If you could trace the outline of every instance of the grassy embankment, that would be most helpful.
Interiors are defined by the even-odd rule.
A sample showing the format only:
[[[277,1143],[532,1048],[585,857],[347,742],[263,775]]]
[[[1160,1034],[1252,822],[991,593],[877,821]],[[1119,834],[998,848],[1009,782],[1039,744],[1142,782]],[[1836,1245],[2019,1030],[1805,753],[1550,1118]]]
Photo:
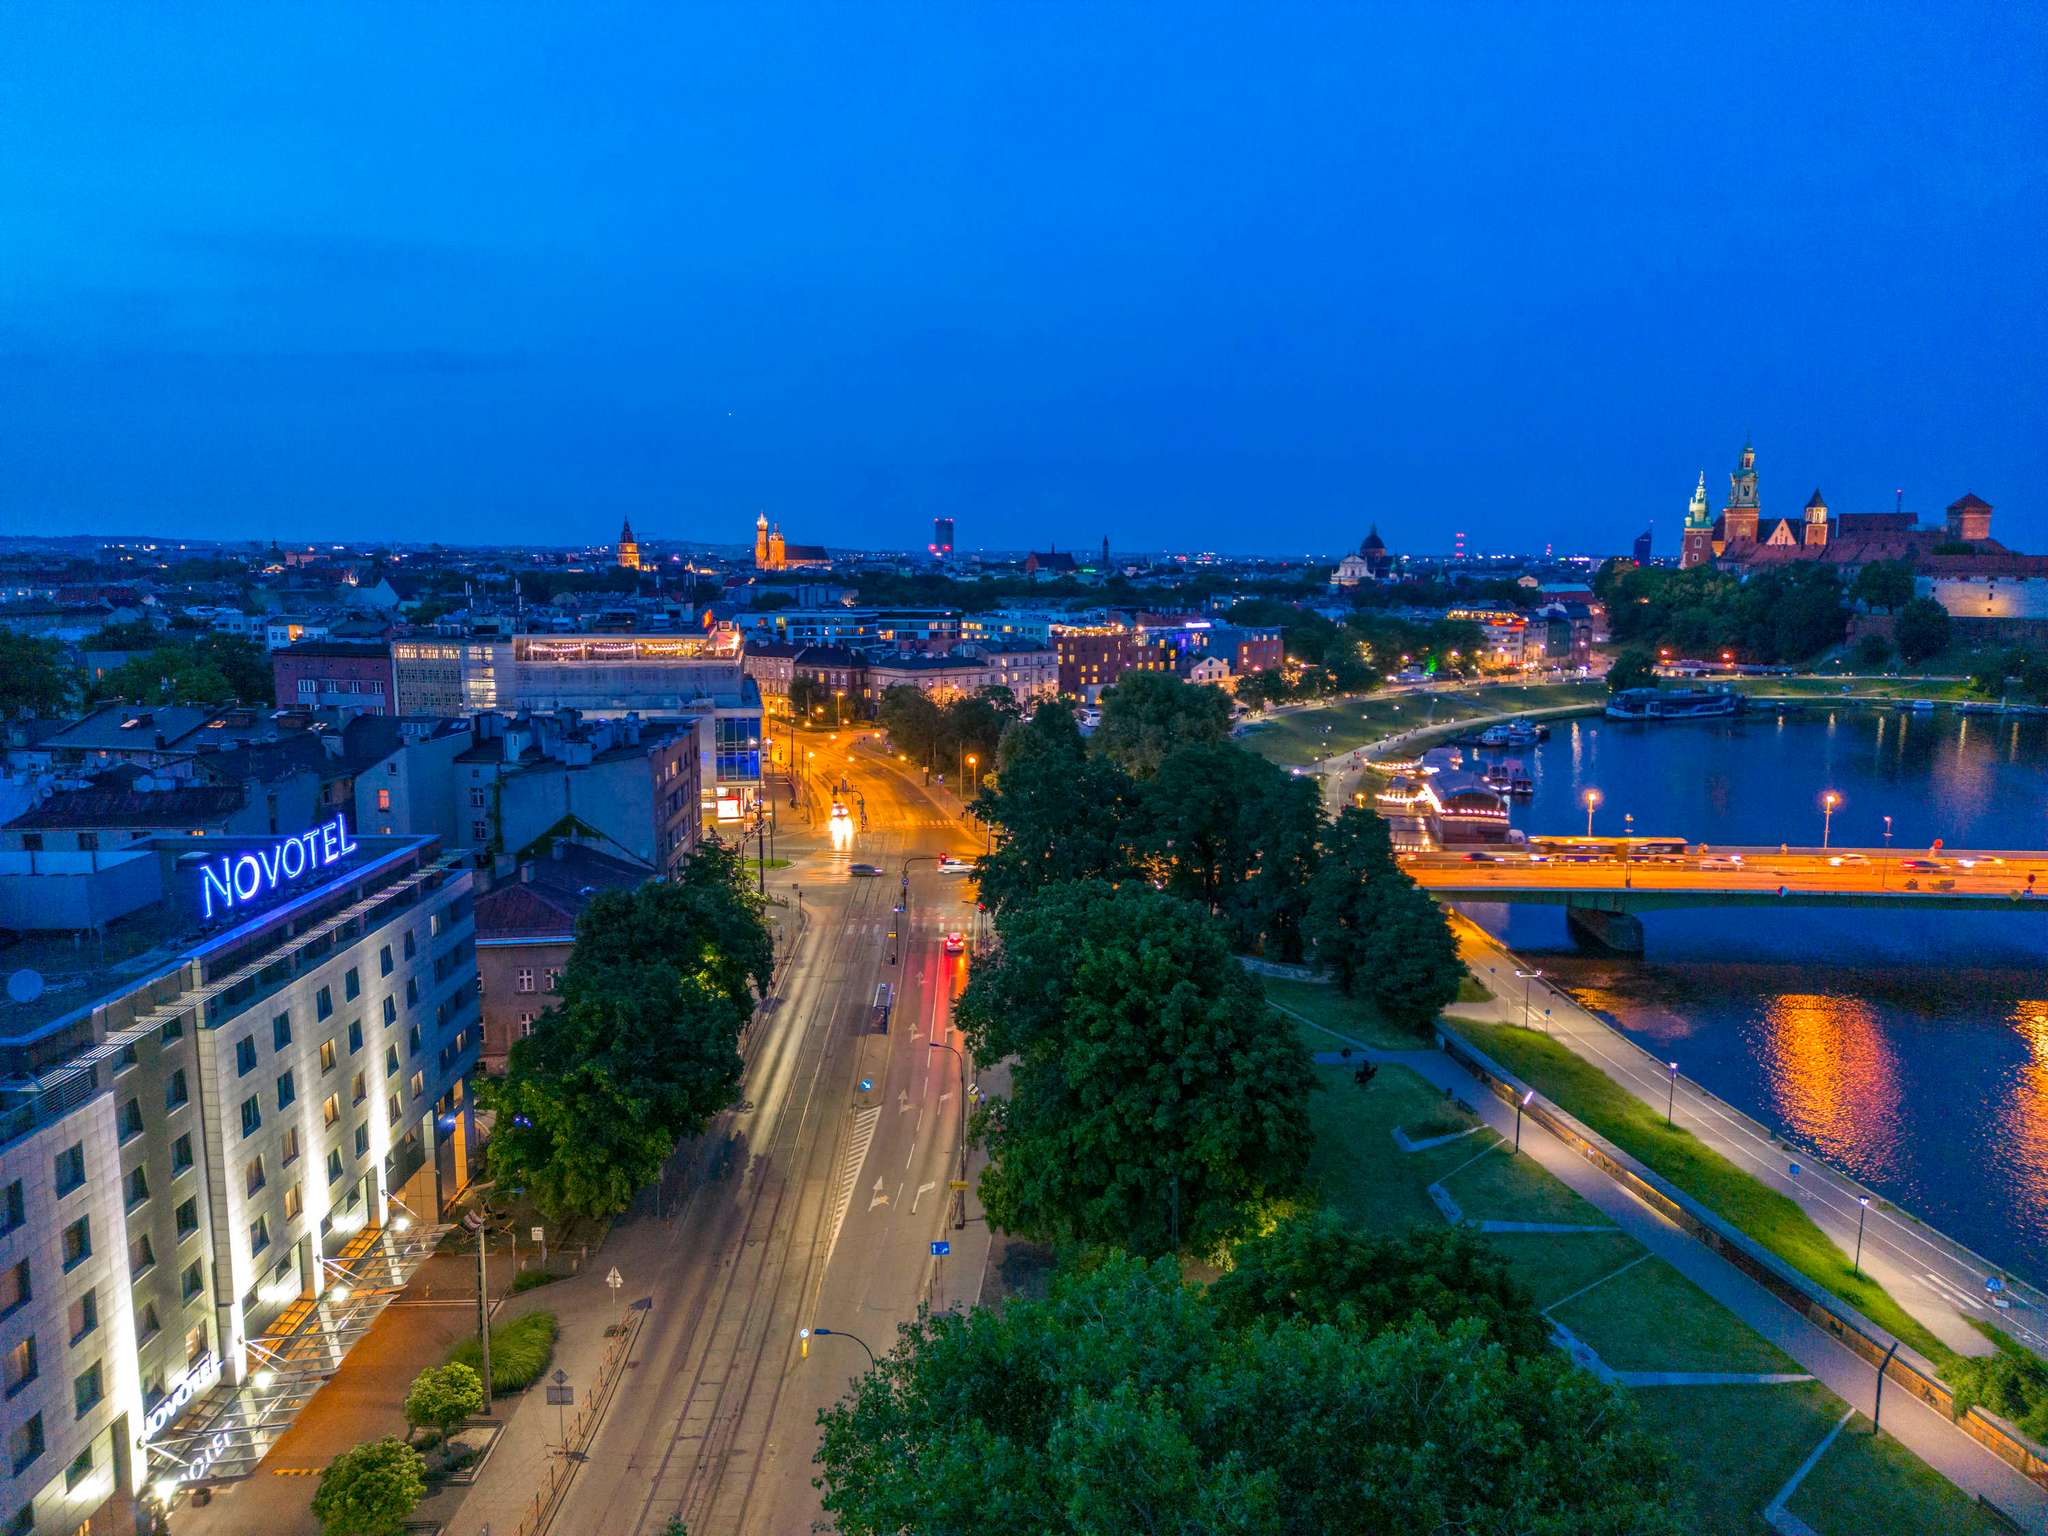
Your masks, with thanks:
[[[1340,1063],[1316,1068],[1325,1088],[1312,1099],[1310,1174],[1325,1202],[1362,1226],[1383,1231],[1443,1220],[1427,1189],[1439,1182],[1470,1220],[1538,1221],[1606,1228],[1606,1217],[1529,1158],[1517,1156],[1487,1128],[1418,1153],[1402,1154],[1392,1136],[1395,1126],[1416,1140],[1478,1125],[1475,1115],[1404,1068],[1388,1065],[1362,1090]],[[1494,1233],[1483,1236],[1552,1317],[1617,1370],[1792,1373],[1796,1363],[1633,1239],[1612,1228],[1579,1233]],[[1762,1509],[1840,1417],[1845,1407],[1828,1389],[1812,1382],[1628,1389],[1639,1410],[1671,1443],[1696,1507],[1693,1530],[1762,1536]],[[1803,1485],[1793,1506],[1822,1533],[1873,1528],[1991,1534],[1998,1528],[1970,1500],[1895,1444],[1851,1433],[1839,1437],[1813,1475],[1828,1471],[1827,1492],[1811,1502]],[[1331,987],[1267,978],[1267,997],[1293,1017],[1311,1050],[1334,1051],[1350,1040],[1385,1049],[1416,1049],[1423,1043]],[[1894,1523],[1880,1527],[1842,1525],[1853,1516],[1831,1502],[1838,1484]]]

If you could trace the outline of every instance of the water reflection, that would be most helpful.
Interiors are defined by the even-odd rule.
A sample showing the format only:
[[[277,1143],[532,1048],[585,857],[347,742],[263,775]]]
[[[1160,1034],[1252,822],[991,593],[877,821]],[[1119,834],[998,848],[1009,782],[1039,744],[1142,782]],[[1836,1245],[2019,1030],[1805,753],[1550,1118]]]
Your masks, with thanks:
[[[1759,1060],[1779,1123],[1836,1165],[1854,1164],[1866,1178],[1895,1174],[1901,1115],[1901,1097],[1896,1060],[1875,1008],[1862,998],[1838,994],[1784,993],[1768,1001],[1758,1034]]]
[[[1994,1112],[1998,1150],[1991,1174],[2005,1189],[2005,1204],[2013,1211],[2015,1224],[2037,1242],[2048,1236],[2048,999],[2026,999],[2016,1003],[2010,1020],[2027,1052],[2008,1075],[2006,1095]]]

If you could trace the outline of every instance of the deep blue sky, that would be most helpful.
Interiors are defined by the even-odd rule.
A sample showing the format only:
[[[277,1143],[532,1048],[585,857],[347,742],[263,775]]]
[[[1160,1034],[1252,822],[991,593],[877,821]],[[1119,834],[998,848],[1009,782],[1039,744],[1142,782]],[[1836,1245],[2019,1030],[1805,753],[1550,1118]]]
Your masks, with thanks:
[[[102,6],[12,0],[0,14],[0,531],[147,531],[202,536],[609,539],[626,512],[643,538],[740,539],[763,508],[800,541],[921,545],[934,512],[957,515],[962,547],[1073,544],[1291,551],[1353,544],[1374,521],[1395,547],[1621,547],[1652,517],[1667,553],[1700,468],[1718,504],[1745,431],[1756,434],[1766,511],[1794,511],[1818,482],[1837,509],[1938,508],[1970,488],[2000,507],[1994,530],[2019,548],[2048,549],[2048,16],[2032,5],[1147,6]]]

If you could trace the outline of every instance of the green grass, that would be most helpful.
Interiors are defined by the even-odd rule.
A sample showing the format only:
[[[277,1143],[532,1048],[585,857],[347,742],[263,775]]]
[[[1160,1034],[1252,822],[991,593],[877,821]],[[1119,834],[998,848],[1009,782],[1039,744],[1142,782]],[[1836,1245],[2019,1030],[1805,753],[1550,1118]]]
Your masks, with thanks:
[[[1663,1434],[1679,1457],[1681,1476],[1693,1492],[1697,1518],[1687,1529],[1707,1536],[1768,1536],[1761,1511],[1840,1416],[1842,1404],[1820,1383],[1644,1389],[1629,1393],[1647,1425]],[[1892,1531],[1892,1527],[1865,1525],[1865,1532]]]
[[[490,1328],[492,1385],[493,1398],[524,1390],[538,1380],[549,1366],[558,1331],[556,1319],[552,1312],[538,1311]],[[450,1363],[462,1363],[481,1371],[481,1351],[477,1338],[468,1337],[456,1344],[447,1357]]]
[[[1342,1049],[1347,1038],[1371,1047],[1390,1050],[1420,1050],[1431,1046],[1431,1037],[1420,1036],[1387,1022],[1365,999],[1346,997],[1336,986],[1283,978],[1261,977],[1267,998],[1272,1004],[1296,1016],[1297,1023],[1307,1021],[1301,1036],[1311,1050],[1320,1051]]]
[[[1605,1215],[1528,1157],[1516,1156],[1503,1145],[1499,1150],[1470,1162],[1442,1180],[1444,1186],[1468,1219],[1566,1223],[1587,1226],[1611,1226]],[[1454,1145],[1476,1148],[1477,1137]]]
[[[1735,691],[1768,696],[1812,699],[1818,702],[1833,698],[1886,698],[1950,700],[1970,697],[1967,679],[1901,677],[1897,678],[1843,678],[1819,676],[1786,678],[1740,678],[1729,682]]]
[[[1841,1433],[1788,1501],[1787,1509],[1821,1536],[1859,1536],[1866,1532],[1941,1532],[1948,1536],[1992,1536],[2006,1529],[1968,1497],[1888,1436],[1872,1437],[1868,1419],[1859,1414]]]
[[[1246,745],[1280,765],[1306,765],[1322,757],[1370,746],[1389,736],[1426,725],[1439,726],[1547,709],[1592,705],[1605,699],[1604,683],[1490,685],[1475,689],[1338,700],[1266,719],[1243,737]]]
[[[1686,1371],[1764,1373],[1796,1373],[1802,1367],[1662,1260],[1652,1257],[1600,1283],[1596,1288],[1558,1308],[1551,1316],[1594,1349],[1611,1368],[1627,1371]]]
[[[1479,1122],[1457,1105],[1447,1102],[1441,1110],[1419,1121],[1405,1124],[1400,1128],[1412,1143],[1460,1133],[1473,1129]]]
[[[1431,1177],[1408,1165],[1422,1160],[1403,1155],[1392,1141],[1391,1129],[1439,1112],[1443,1096],[1405,1067],[1384,1066],[1368,1089],[1358,1090],[1347,1067],[1317,1067],[1325,1091],[1310,1096],[1309,1112],[1314,1139],[1308,1163],[1308,1176],[1321,1190],[1326,1202],[1356,1224],[1374,1231],[1395,1232],[1416,1224],[1441,1224],[1442,1218],[1425,1191]]]
[[[1490,1000],[1492,995],[1482,982],[1468,972],[1460,978],[1455,1001],[1461,1003],[1482,1003]]]
[[[1952,1353],[1924,1326],[1867,1276],[1852,1274],[1849,1258],[1791,1198],[1773,1191],[1682,1128],[1666,1128],[1661,1113],[1550,1037],[1510,1026],[1463,1020],[1457,1029],[1502,1066],[1789,1263],[1793,1267],[1941,1365]]]
[[[1539,1308],[1546,1308],[1619,1268],[1643,1251],[1633,1238],[1617,1231],[1582,1234],[1503,1233],[1485,1235],[1484,1242],[1499,1253],[1513,1275],[1532,1293]]]
[[[535,1269],[521,1271],[515,1278],[510,1291],[516,1295],[550,1284],[560,1277],[547,1270]]]

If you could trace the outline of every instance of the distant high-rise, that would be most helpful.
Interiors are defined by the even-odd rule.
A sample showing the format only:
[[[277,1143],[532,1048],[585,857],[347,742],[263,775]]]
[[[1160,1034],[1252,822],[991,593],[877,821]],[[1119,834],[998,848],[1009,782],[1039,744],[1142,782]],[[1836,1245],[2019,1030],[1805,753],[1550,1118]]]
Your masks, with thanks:
[[[630,525],[630,519],[625,519],[616,548],[616,563],[621,568],[635,570],[641,569],[641,560],[639,548]]]
[[[950,517],[935,517],[932,521],[932,538],[927,550],[935,560],[945,560],[953,554],[955,533],[954,519]]]
[[[1636,565],[1640,567],[1649,565],[1651,559],[1653,527],[1645,529],[1635,540],[1633,547],[1633,559]]]

